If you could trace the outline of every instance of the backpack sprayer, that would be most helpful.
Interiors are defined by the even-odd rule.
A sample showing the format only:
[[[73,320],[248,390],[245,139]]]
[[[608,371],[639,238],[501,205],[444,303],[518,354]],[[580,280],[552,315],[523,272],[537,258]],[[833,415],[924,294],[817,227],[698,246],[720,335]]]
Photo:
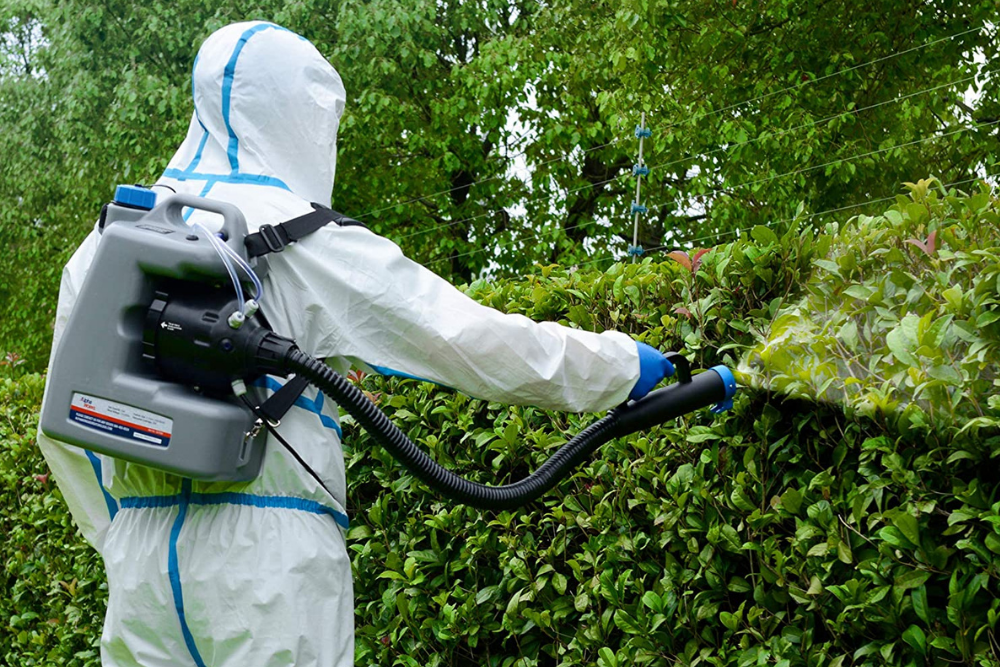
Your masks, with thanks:
[[[141,187],[119,186],[115,201],[105,206],[101,218],[102,239],[53,361],[39,426],[46,435],[90,450],[190,478],[209,481],[242,481],[256,478],[262,464],[268,421],[246,395],[246,385],[263,375],[296,376],[303,387],[307,380],[337,402],[405,467],[434,490],[458,502],[485,509],[499,510],[521,506],[545,493],[602,444],[713,404],[716,412],[729,408],[737,386],[731,371],[720,365],[692,377],[686,359],[676,352],[666,355],[675,366],[678,382],[615,409],[570,440],[531,475],[516,483],[493,487],[466,480],[435,463],[401,431],[361,391],[321,361],[302,352],[293,341],[270,330],[258,311],[255,299],[246,300],[235,269],[239,268],[253,281],[258,299],[262,291],[259,277],[268,270],[266,259],[247,252],[252,241],[277,250],[302,235],[266,226],[250,240],[242,212],[230,204],[182,194],[173,195],[154,208],[156,194]],[[184,207],[220,214],[224,222],[218,236],[181,218]],[[325,222],[354,223],[327,209]]]

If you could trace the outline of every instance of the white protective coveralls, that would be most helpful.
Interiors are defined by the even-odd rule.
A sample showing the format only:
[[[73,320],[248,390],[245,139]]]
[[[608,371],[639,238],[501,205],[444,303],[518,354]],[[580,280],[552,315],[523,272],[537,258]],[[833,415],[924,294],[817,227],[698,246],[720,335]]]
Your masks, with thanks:
[[[346,547],[346,485],[337,406],[311,387],[281,421],[280,431],[334,492],[334,499],[272,438],[268,443],[261,475],[250,483],[201,483],[91,453],[39,436],[40,445],[83,535],[104,555],[111,594],[101,643],[104,666],[178,667],[349,666],[353,661],[353,612],[350,561]],[[363,228],[329,225],[270,257],[262,308],[275,330],[344,374],[352,364],[423,377],[481,398],[569,411],[600,411],[625,401],[641,373],[636,345],[626,334],[581,332],[550,323],[539,324],[478,305],[436,275],[403,256],[397,245]],[[250,232],[310,212],[310,201],[329,205],[335,169],[336,135],[347,95],[337,72],[308,41],[271,23],[254,22],[229,25],[210,36],[200,49],[191,77],[196,110],[187,135],[159,182],[176,190],[236,204],[245,214]],[[57,313],[56,340],[62,331],[101,237],[94,231],[65,267]],[[218,229],[218,217],[195,211],[190,220]],[[284,380],[267,378],[268,395]]]

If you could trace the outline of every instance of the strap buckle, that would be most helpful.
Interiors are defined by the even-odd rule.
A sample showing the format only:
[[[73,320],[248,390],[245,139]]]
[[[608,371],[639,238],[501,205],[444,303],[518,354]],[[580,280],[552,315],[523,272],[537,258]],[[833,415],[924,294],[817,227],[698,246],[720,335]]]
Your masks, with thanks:
[[[287,244],[283,241],[274,227],[268,223],[260,226],[259,231],[260,235],[270,252],[281,252]]]

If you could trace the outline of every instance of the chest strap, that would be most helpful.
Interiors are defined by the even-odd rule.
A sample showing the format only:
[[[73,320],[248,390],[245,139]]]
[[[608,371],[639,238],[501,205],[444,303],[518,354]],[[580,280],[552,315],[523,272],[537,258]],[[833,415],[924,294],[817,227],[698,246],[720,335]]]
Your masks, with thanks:
[[[274,252],[280,252],[288,245],[299,240],[332,222],[342,227],[353,226],[366,227],[360,222],[319,204],[312,203],[314,211],[276,225],[265,224],[260,227],[258,232],[246,236],[244,241],[249,258],[257,257]]]

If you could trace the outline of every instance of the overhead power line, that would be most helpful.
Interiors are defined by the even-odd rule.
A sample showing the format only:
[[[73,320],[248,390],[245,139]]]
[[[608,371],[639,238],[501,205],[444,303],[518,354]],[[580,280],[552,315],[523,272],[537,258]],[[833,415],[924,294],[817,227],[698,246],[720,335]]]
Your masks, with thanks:
[[[656,164],[651,167],[659,169],[669,166],[705,158],[718,153],[728,153],[733,150],[744,147],[762,140],[778,138],[787,134],[828,122],[842,117],[859,114],[866,111],[890,104],[900,103],[907,99],[971,81],[976,77],[973,75],[944,84],[873,104],[863,107],[851,109],[771,134],[761,134],[754,138],[743,142],[726,145],[699,155],[675,159],[668,162]],[[629,254],[634,257],[642,254],[646,251],[638,244],[638,213],[636,219],[636,227],[633,237],[633,243],[629,248]],[[646,213],[647,208],[643,206],[641,212]],[[650,168],[645,168],[645,173],[648,174]]]
[[[961,128],[942,134],[938,134],[912,141],[894,145],[846,158],[833,160],[817,165],[812,165],[781,174],[744,182],[733,186],[720,186],[697,196],[707,196],[730,193],[741,188],[765,183],[775,180],[849,162],[903,148],[923,144],[935,139],[941,139],[971,130],[984,128],[1000,123],[1000,119],[986,123],[982,123],[975,126]],[[682,203],[680,197],[665,201],[655,206],[656,207]]]
[[[924,89],[902,96],[854,109],[849,109],[843,112],[783,130],[773,134],[759,136],[744,142],[721,147],[705,153],[654,164],[649,166],[650,169],[659,169],[709,156],[734,150],[768,138],[775,138],[831,121],[837,118],[857,114],[887,105],[900,103],[914,97],[965,83],[975,77],[965,77],[953,81]],[[613,177],[586,185],[570,189],[558,195],[547,195],[531,198],[518,202],[521,206],[553,199],[557,196],[562,197],[605,185],[628,175],[626,171]],[[477,214],[430,228],[409,233],[397,238],[399,241],[429,233],[435,232],[495,214],[495,210]]]
[[[757,185],[787,177],[793,176],[839,164],[848,163],[865,158],[895,150],[926,143],[930,141],[956,135],[967,131],[996,125],[1000,119],[987,123],[980,124],[976,126],[960,128],[947,133],[934,135],[917,140],[862,153],[850,157],[833,160],[817,165],[813,165],[775,175],[748,181],[731,186],[722,186],[703,194],[708,195],[728,194],[736,190],[753,185]],[[543,238],[559,231],[568,231],[581,225],[582,223],[543,232],[535,235],[517,239],[495,246],[497,248],[505,248]],[[444,257],[429,262],[428,266],[434,265],[476,254],[481,250],[475,250]],[[674,199],[649,207],[653,208],[680,203],[680,199]],[[653,248],[645,252],[650,252],[659,248]]]
[[[779,90],[766,93],[761,96],[705,113],[699,114],[668,127],[674,127],[681,124],[695,121],[778,95],[788,92],[834,77],[843,75],[853,71],[890,60],[928,47],[982,30],[983,26],[967,30],[945,37],[934,40],[869,61],[841,70],[796,84]]]
[[[773,134],[763,134],[743,142],[726,145],[704,153],[652,165],[651,168],[661,169],[670,166],[708,157],[715,154],[724,153],[756,143],[765,139],[771,139],[781,137],[794,132],[830,122],[836,119],[857,114],[888,105],[900,103],[911,98],[970,82],[975,79],[973,75],[897,97],[862,107],[851,109],[816,120],[779,131]]]
[[[502,178],[502,176],[493,176],[474,183],[470,185],[459,186],[407,200],[397,202],[387,206],[369,211],[356,217],[358,219],[362,219],[373,215],[396,207],[424,201],[438,196],[450,194],[461,189],[469,188]],[[608,147],[621,140],[617,138],[612,141],[585,149],[580,149],[580,154],[585,154],[597,150]],[[574,154],[571,152],[539,163],[537,166],[543,166],[568,159]],[[507,159],[513,159],[525,155],[527,152],[521,152]]]
[[[646,252],[652,252],[682,246],[694,247],[697,243],[722,237],[751,231],[754,227],[761,226],[769,227],[794,222],[797,218],[793,217],[774,221],[760,225],[749,226],[702,236],[670,244],[665,244],[651,248]],[[897,197],[893,196],[876,199],[836,208],[829,209],[803,216],[799,219],[810,220],[817,217],[826,216],[866,206],[895,201]],[[988,179],[994,177],[987,176],[967,179],[946,184],[940,186],[946,189]],[[602,257],[577,263],[576,266],[584,266],[602,261],[611,261],[616,262],[624,260],[610,257]]]
[[[841,212],[864,206],[895,201],[897,197],[893,196],[863,202],[856,204],[826,210],[804,216],[800,219],[809,220],[817,217]],[[746,227],[709,234],[683,241],[678,245],[689,245],[693,247],[693,244],[712,239],[717,239],[721,237],[750,231],[758,225]],[[982,180],[985,178],[976,177],[941,185],[944,189],[951,188]],[[770,227],[793,222],[797,219],[793,217],[773,221],[759,226]],[[670,246],[660,246],[661,249]]]
[[[929,41],[922,44],[840,70],[753,98],[718,109],[702,113],[668,125],[665,131],[747,105],[767,99],[774,96],[803,88],[825,80],[880,63],[976,32],[981,31],[984,27],[976,27],[948,36]],[[357,215],[356,219],[363,219],[398,206],[408,205],[441,196],[503,178],[503,176],[492,176],[469,185],[458,186],[410,199],[398,201],[392,204]],[[569,159],[575,155],[587,153],[609,147],[621,141],[622,136],[602,144],[577,151],[575,147],[571,152],[538,163],[538,167]],[[526,151],[504,158],[512,160],[525,155]]]

